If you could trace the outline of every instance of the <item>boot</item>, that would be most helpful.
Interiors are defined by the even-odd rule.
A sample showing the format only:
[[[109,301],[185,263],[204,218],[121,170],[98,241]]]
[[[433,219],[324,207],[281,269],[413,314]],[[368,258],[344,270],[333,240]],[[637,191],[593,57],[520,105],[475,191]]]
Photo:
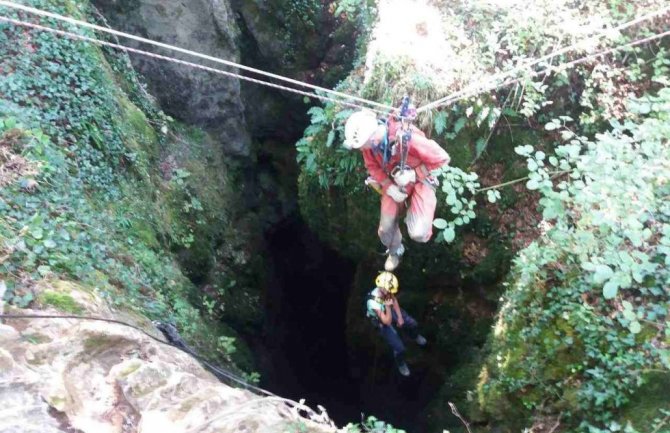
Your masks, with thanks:
[[[391,272],[395,270],[399,264],[401,260],[400,256],[396,255],[389,255],[386,260],[384,265],[384,269],[387,271]]]
[[[398,360],[397,365],[398,370],[401,375],[406,377],[410,376],[410,372],[409,368],[405,362],[403,361],[399,361]]]
[[[401,244],[394,253],[389,253],[389,254],[385,262],[384,269],[389,272],[393,271],[397,268],[401,261],[401,257],[404,253],[405,250],[403,244]]]

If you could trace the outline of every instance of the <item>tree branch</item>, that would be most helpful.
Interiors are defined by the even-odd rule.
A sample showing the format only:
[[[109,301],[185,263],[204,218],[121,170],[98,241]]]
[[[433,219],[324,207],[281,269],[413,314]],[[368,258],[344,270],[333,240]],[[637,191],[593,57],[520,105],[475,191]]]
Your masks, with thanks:
[[[453,403],[449,402],[447,403],[450,407],[453,414],[458,417],[465,426],[468,432],[468,433],[472,433],[469,426],[469,423],[461,416],[456,407]]]

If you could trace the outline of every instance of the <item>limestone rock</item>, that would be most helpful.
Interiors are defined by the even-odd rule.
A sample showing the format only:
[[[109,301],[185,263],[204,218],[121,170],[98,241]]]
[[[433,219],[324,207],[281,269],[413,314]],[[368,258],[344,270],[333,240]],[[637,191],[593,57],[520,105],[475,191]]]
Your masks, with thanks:
[[[0,431],[10,433],[75,431],[85,433],[159,432],[164,433],[247,432],[280,433],[299,422],[306,426],[305,432],[321,433],[336,432],[335,428],[300,418],[282,399],[257,396],[247,391],[224,385],[202,368],[193,357],[171,346],[159,343],[135,329],[114,323],[68,319],[13,319],[0,326],[0,407]],[[132,314],[113,311],[97,294],[73,283],[58,281],[41,282],[35,289],[38,300],[44,291],[60,293],[78,301],[83,310],[82,314],[127,321],[136,326],[150,326],[149,322]],[[8,313],[41,314],[63,314],[47,305],[48,310],[13,310]]]
[[[250,150],[250,139],[246,129],[243,104],[240,98],[240,84],[239,80],[177,64],[137,55],[131,55],[132,64],[147,78],[150,93],[156,97],[165,111],[172,116],[185,122],[200,126],[215,134],[224,149],[238,155],[248,155]],[[151,39],[238,63],[240,56],[236,41],[239,32],[227,0],[193,0],[186,2],[171,0],[94,0],[113,28]],[[230,67],[150,46],[151,51],[229,71]],[[146,45],[124,39],[124,44],[141,49],[147,49]]]

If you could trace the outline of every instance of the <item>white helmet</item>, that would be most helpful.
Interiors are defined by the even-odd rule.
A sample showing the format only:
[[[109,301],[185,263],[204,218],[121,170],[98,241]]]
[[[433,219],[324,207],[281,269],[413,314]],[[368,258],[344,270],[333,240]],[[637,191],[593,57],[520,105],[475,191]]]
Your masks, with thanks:
[[[346,149],[358,149],[363,146],[374,133],[378,126],[376,116],[371,110],[362,110],[354,113],[349,117],[345,125],[345,140],[343,144]]]

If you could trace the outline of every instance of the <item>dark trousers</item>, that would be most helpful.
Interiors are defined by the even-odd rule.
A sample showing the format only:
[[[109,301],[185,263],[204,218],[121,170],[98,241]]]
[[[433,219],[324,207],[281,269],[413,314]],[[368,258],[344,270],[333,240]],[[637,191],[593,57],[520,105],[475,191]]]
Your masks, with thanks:
[[[404,357],[405,347],[396,328],[397,324],[397,316],[395,310],[392,310],[392,325],[384,325],[379,322],[379,329],[382,336],[386,342],[392,349],[396,362],[400,363],[404,361]],[[410,316],[404,309],[400,309],[404,323],[399,329],[406,333],[410,338],[415,339],[418,335],[418,325],[415,319]]]

